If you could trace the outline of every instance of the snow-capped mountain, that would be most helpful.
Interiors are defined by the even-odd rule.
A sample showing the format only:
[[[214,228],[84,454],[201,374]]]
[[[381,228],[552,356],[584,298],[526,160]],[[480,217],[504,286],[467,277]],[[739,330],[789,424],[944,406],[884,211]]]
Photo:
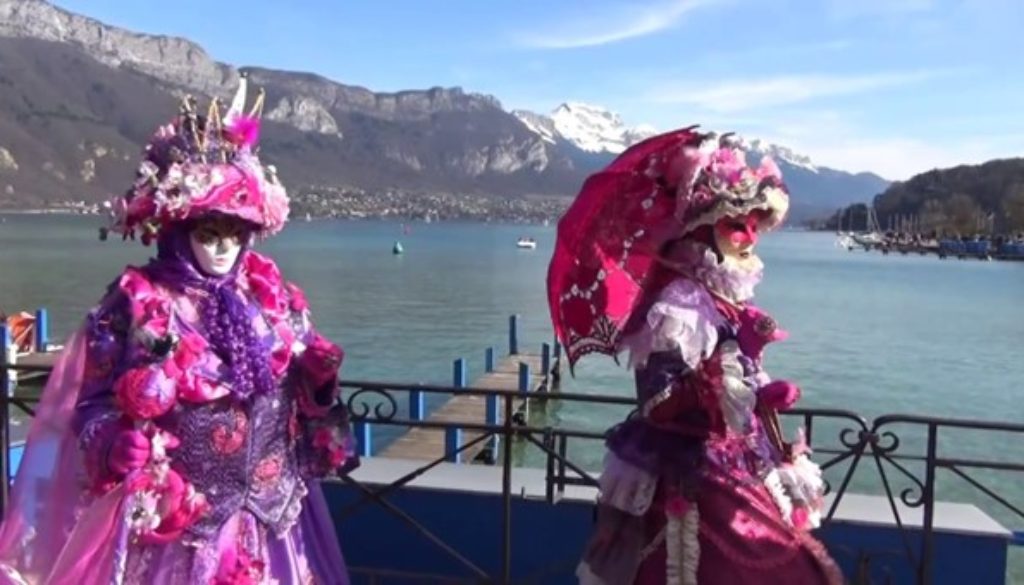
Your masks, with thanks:
[[[558,139],[565,140],[581,150],[591,153],[605,153],[618,154],[633,144],[655,134],[655,129],[647,125],[627,127],[618,114],[601,107],[577,102],[568,102],[560,105],[548,117],[528,111],[518,110],[511,112],[531,130],[550,143],[557,143]]]
[[[618,154],[634,144],[656,134],[658,130],[647,124],[630,127],[625,124],[619,114],[599,106],[577,102],[567,102],[560,105],[548,116],[524,110],[516,110],[512,112],[527,128],[548,143],[557,144],[561,139],[586,152]],[[808,156],[797,153],[790,148],[755,139],[742,139],[743,149],[757,157],[770,156],[778,162],[784,162],[794,167],[800,167],[816,173],[817,168]]]
[[[511,113],[522,122],[529,130],[537,135],[544,141],[555,145],[561,137],[553,119],[539,114],[524,110],[516,110]]]
[[[570,102],[560,105],[549,117],[523,110],[511,112],[529,130],[570,158],[577,169],[587,172],[603,167],[626,148],[658,132],[650,126],[628,127],[617,114],[599,106]],[[771,143],[762,139],[737,136],[751,164],[758,164],[761,158],[770,155],[778,164],[793,197],[792,218],[797,220],[826,214],[838,207],[867,200],[887,187],[888,182],[872,173],[850,173],[817,165],[807,156],[796,152],[788,147]],[[725,132],[729,129],[701,127],[705,131]]]
[[[818,167],[811,161],[810,157],[795,152],[790,148],[769,143],[759,139],[754,139],[750,140],[744,140],[743,147],[747,152],[762,156],[769,156],[780,164],[784,162],[794,167],[800,167],[808,170],[812,172],[818,172]]]

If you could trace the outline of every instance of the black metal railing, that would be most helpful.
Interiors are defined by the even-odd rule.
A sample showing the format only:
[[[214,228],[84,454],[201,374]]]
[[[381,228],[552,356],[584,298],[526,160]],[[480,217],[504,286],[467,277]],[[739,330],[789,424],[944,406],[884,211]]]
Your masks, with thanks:
[[[555,504],[569,486],[598,486],[596,473],[574,455],[576,443],[591,442],[590,450],[599,449],[604,433],[594,429],[537,425],[515,414],[526,399],[542,407],[548,404],[617,407],[626,412],[636,406],[632,398],[572,393],[533,393],[465,387],[353,381],[341,383],[352,422],[357,427],[424,428],[447,432],[457,428],[465,432],[464,441],[446,443],[445,452],[385,486],[367,486],[351,477],[341,478],[362,493],[360,498],[335,513],[336,521],[343,522],[362,506],[378,505],[403,521],[426,540],[465,569],[466,576],[411,575],[384,568],[355,566],[351,570],[373,584],[396,579],[435,582],[512,583],[512,477],[514,445],[537,449],[546,472],[546,500]],[[1024,424],[904,415],[888,415],[868,420],[848,410],[796,408],[784,414],[786,424],[801,424],[819,465],[825,470],[831,501],[822,523],[829,525],[845,496],[858,480],[858,489],[884,496],[903,542],[900,550],[848,550],[836,546],[832,554],[855,557],[856,574],[848,576],[855,583],[887,582],[898,562],[910,567],[918,584],[933,582],[935,519],[939,470],[949,472],[975,493],[1012,514],[1018,522],[1024,519],[1024,509],[1011,501],[1022,496],[984,484],[976,474],[979,470],[1024,473],[1024,457],[1009,460],[956,454],[955,433],[964,431],[1010,435],[1001,445],[1024,445]],[[501,467],[501,566],[499,574],[490,574],[388,498],[424,474],[463,453],[487,444],[500,446],[492,462]],[[498,422],[432,420],[428,417],[411,418],[400,405],[412,392],[441,399],[457,396],[477,396],[501,407]],[[31,415],[31,399],[0,393],[0,478],[9,475],[10,419],[11,405]],[[42,368],[0,365],[0,383],[6,384],[8,370],[38,371]],[[0,482],[0,506],[6,502],[8,482]],[[907,521],[908,512],[920,509],[920,523]]]

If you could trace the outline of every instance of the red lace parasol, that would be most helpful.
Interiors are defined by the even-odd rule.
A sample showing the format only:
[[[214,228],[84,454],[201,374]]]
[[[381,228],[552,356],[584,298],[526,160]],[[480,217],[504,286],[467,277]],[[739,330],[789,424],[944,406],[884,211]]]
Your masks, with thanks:
[[[673,170],[687,165],[674,164],[683,154],[685,146],[698,146],[706,136],[695,131],[696,126],[652,137],[626,150],[606,168],[588,178],[574,202],[559,222],[555,249],[548,273],[549,305],[556,335],[565,347],[571,368],[581,356],[594,352],[614,355],[623,329],[642,297],[661,246],[672,233],[677,233],[681,225],[676,219],[677,207],[675,187],[683,177],[672,177]]]

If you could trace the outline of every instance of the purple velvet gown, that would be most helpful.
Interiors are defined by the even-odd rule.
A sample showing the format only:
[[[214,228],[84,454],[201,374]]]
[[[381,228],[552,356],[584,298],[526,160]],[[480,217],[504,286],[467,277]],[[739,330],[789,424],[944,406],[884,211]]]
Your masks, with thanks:
[[[841,584],[842,576],[822,545],[807,532],[818,521],[821,489],[820,471],[803,455],[792,458],[783,453],[759,411],[756,392],[770,381],[760,364],[761,347],[774,335],[774,324],[753,306],[729,310],[709,292],[708,283],[682,276],[665,287],[645,315],[644,323],[623,344],[630,350],[640,408],[636,414],[610,431],[601,485],[597,527],[578,571],[581,585],[674,585],[756,583]],[[714,283],[717,275],[706,271],[707,280],[726,289],[725,283]]]
[[[46,389],[32,431],[12,502],[0,534],[0,583],[251,584],[319,583],[348,584],[348,576],[335,530],[318,482],[322,476],[349,471],[357,465],[344,408],[335,403],[340,350],[315,333],[301,290],[283,281],[272,260],[244,250],[232,275],[208,279],[195,270],[183,231],[162,235],[159,257],[142,269],[127,268],[73,339]],[[113,436],[127,428],[142,429],[153,441],[152,469],[119,476],[107,466]]]

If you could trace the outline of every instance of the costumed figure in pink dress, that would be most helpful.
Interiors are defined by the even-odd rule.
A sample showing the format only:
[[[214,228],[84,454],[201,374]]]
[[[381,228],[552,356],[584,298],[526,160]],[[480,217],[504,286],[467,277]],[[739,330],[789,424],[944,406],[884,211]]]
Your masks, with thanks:
[[[639,408],[608,433],[605,465],[600,480],[597,524],[577,572],[581,585],[781,584],[841,584],[843,576],[822,545],[808,532],[820,522],[824,483],[802,440],[784,443],[777,413],[792,406],[800,397],[800,389],[789,381],[772,381],[761,366],[764,345],[786,337],[772,319],[750,302],[764,267],[753,251],[759,235],[780,225],[788,209],[788,196],[778,167],[766,157],[756,169],[747,167],[743,152],[727,137],[717,142],[691,128],[656,136],[628,149],[604,170],[590,177],[559,224],[557,245],[548,274],[549,301],[555,328],[572,365],[585,353],[626,354],[634,371]]]
[[[156,245],[157,255],[143,267],[128,267],[69,341],[44,390],[0,531],[0,584],[142,584],[207,585],[348,583],[348,574],[318,479],[348,472],[357,465],[345,410],[337,401],[342,350],[315,332],[302,290],[283,279],[274,261],[250,249],[251,242],[280,232],[288,216],[288,199],[272,168],[261,165],[256,153],[263,94],[247,114],[245,79],[223,118],[216,100],[202,116],[191,97],[184,100],[178,117],[158,130],[147,147],[133,187],[113,205],[111,232]]]

